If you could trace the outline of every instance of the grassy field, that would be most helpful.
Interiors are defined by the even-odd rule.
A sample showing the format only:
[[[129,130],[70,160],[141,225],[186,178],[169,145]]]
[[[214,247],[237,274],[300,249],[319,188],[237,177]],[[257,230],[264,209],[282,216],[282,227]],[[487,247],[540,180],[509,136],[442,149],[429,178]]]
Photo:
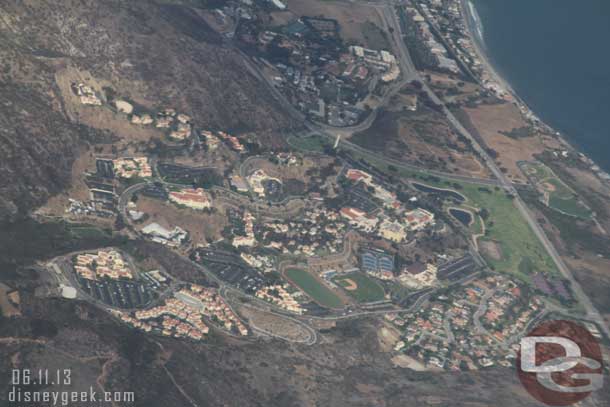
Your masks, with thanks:
[[[477,235],[483,233],[483,223],[479,215],[475,214],[474,213],[473,222],[470,224],[469,229],[473,235]]]
[[[70,225],[70,231],[73,237],[77,239],[109,239],[113,236],[107,231],[94,226],[86,225]]]
[[[331,308],[339,308],[343,305],[341,299],[331,290],[316,279],[316,278],[306,271],[302,269],[293,268],[291,269],[287,269],[285,273],[292,283],[294,284],[312,298],[317,303],[324,307]]]
[[[540,191],[545,194],[545,202],[549,208],[559,211],[567,215],[587,219],[592,218],[592,211],[580,202],[575,192],[566,184],[548,167],[542,163],[536,162],[525,162],[520,164],[523,171],[533,180]]]
[[[470,184],[463,184],[460,192],[469,199],[465,204],[474,206],[480,209],[486,209],[489,214],[485,220],[486,232],[485,236],[479,239],[480,242],[493,242],[499,249],[500,256],[496,257],[484,252],[482,253],[490,266],[499,271],[512,273],[521,279],[528,282],[531,274],[540,271],[557,272],[552,260],[525,220],[514,205],[513,198],[509,197],[501,190],[497,190],[491,187],[482,187]],[[520,266],[524,259],[531,266],[526,269],[530,272],[525,272]]]
[[[322,152],[325,146],[330,145],[328,140],[321,136],[313,135],[315,136],[305,137],[288,136],[287,143],[295,149],[313,152]]]
[[[551,195],[549,199],[548,207],[564,213],[571,216],[579,217],[585,219],[590,219],[592,216],[592,211],[581,204],[577,200],[573,198],[568,199],[564,199]]]
[[[346,293],[360,303],[379,301],[384,299],[384,291],[382,287],[364,273],[358,272],[354,272],[352,273],[339,275],[333,278],[333,281],[344,289]],[[350,289],[353,285],[354,282],[357,287]]]

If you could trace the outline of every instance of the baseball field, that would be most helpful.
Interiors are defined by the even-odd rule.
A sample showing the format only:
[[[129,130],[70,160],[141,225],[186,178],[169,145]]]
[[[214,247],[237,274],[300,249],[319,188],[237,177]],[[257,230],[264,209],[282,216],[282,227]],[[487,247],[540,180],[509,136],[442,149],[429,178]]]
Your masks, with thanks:
[[[354,272],[352,273],[344,274],[333,277],[333,282],[334,282],[345,290],[347,294],[360,303],[379,301],[384,299],[384,290],[379,284],[365,274],[360,272]]]

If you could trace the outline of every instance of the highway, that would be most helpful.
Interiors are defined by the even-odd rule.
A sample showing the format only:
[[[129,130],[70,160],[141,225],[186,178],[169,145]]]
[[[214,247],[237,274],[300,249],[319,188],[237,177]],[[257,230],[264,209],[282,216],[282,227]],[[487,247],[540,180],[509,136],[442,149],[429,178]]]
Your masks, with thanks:
[[[341,146],[382,160],[397,167],[415,171],[423,171],[428,174],[464,182],[468,182],[502,187],[508,193],[514,196],[514,205],[525,219],[536,236],[541,242],[563,277],[570,282],[573,292],[586,310],[586,318],[598,324],[606,336],[610,338],[610,330],[601,315],[584,292],[542,229],[519,196],[513,184],[504,174],[485,150],[422,79],[416,70],[403,39],[403,34],[392,2],[376,3],[370,5],[378,10],[383,18],[385,26],[392,35],[396,48],[403,76],[398,86],[390,90],[384,97],[384,104],[389,101],[392,93],[408,82],[416,79],[423,85],[422,89],[433,102],[441,106],[442,111],[456,131],[471,142],[472,146],[496,179],[480,179],[428,170],[374,153],[346,140],[341,140]],[[348,128],[336,129],[309,122],[304,115],[291,105],[274,85],[251,60],[248,56],[242,53],[247,68],[257,78],[267,84],[271,93],[293,118],[298,123],[307,128],[311,134],[321,135],[334,142],[336,135],[341,132],[353,133],[370,127],[375,117],[373,112],[369,118],[359,125]],[[309,319],[339,319],[360,317],[368,315],[410,311],[419,307],[428,297],[423,295],[417,302],[407,309],[387,310],[360,312],[341,316],[325,317],[309,317]],[[133,193],[143,188],[145,184],[138,184],[125,189],[119,200],[119,211],[125,213],[126,206]],[[200,265],[196,265],[217,280],[213,274]]]
[[[338,128],[319,123],[309,122],[306,116],[292,105],[275,85],[264,73],[258,63],[253,62],[251,58],[241,51],[237,50],[242,56],[247,69],[258,79],[265,84],[274,98],[286,111],[296,123],[306,128],[307,132],[302,132],[294,136],[305,137],[312,135],[317,135],[325,137],[333,144],[337,135],[348,136],[367,129],[372,125],[380,108],[389,102],[392,96],[396,93],[405,85],[415,80],[424,83],[416,69],[405,46],[399,20],[391,3],[382,4],[374,3],[367,3],[378,11],[384,22],[384,26],[391,32],[401,71],[401,78],[384,96],[378,108],[372,111],[363,122],[354,126]],[[496,179],[469,177],[427,169],[399,160],[393,159],[366,149],[343,138],[340,142],[341,147],[364,154],[386,162],[400,168],[412,171],[422,171],[428,174],[458,181],[494,186],[502,186],[501,182]],[[434,102],[443,106],[445,113],[449,113],[454,120],[449,120],[454,126],[458,125],[466,131],[427,86],[423,88]],[[486,152],[482,152],[487,156]]]
[[[546,235],[543,230],[520,197],[512,183],[498,167],[494,161],[485,150],[472,135],[459,121],[423,80],[418,79],[423,85],[423,89],[428,95],[433,102],[441,106],[444,114],[455,129],[463,136],[470,140],[474,149],[480,156],[486,165],[504,189],[515,197],[514,202],[515,206],[525,219],[536,236],[544,246],[547,252],[564,278],[570,282],[574,294],[585,308],[587,313],[586,317],[597,323],[602,329],[608,338],[610,338],[610,330],[599,312],[592,303],[573,276],[571,272],[560,256],[555,248]],[[403,40],[400,45],[406,55],[408,55],[408,51]]]
[[[461,175],[428,169],[396,159],[394,159],[372,151],[353,143],[347,140],[341,139],[339,147],[343,149],[358,152],[372,158],[383,161],[396,167],[407,171],[422,172],[426,174],[460,182],[492,186],[501,186],[501,182],[499,180],[490,178],[481,178]],[[315,135],[324,135],[334,141],[333,136],[327,133],[323,133],[318,130],[316,131],[310,131],[304,134],[300,132],[300,137],[307,137]]]
[[[402,81],[418,80],[422,85],[422,90],[427,94],[431,101],[441,106],[443,113],[456,131],[471,142],[473,148],[496,179],[485,181],[470,178],[470,182],[480,182],[500,186],[508,193],[514,196],[514,204],[528,224],[547,252],[564,278],[569,281],[576,297],[586,309],[586,318],[597,323],[608,338],[610,338],[610,330],[599,312],[577,282],[569,269],[559,255],[557,251],[520,197],[512,182],[506,177],[486,151],[475,138],[460,122],[421,77],[417,71],[404,41],[404,36],[397,16],[394,7],[399,6],[400,2],[386,1],[382,3],[365,3],[379,10],[386,26],[391,34],[396,47],[401,67],[401,71],[404,76]],[[374,117],[354,127],[341,129],[330,129],[326,126],[308,122],[303,114],[291,106],[274,84],[260,72],[259,68],[249,62],[249,58],[245,56],[246,63],[252,72],[267,84],[274,97],[281,103],[296,120],[307,128],[313,133],[328,137],[333,143],[337,134],[344,132],[351,132],[361,131],[371,126]],[[365,150],[370,156],[375,154],[348,141],[341,141],[342,145],[360,151]],[[394,165],[407,168],[404,163],[381,156],[379,158]],[[456,176],[452,174],[441,175],[449,178]]]

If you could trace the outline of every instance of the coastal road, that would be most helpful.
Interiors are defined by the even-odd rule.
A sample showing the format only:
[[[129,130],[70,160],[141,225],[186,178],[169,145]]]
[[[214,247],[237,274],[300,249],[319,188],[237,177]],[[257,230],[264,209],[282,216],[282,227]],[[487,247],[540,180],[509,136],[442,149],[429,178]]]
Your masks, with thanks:
[[[577,298],[585,308],[587,318],[597,323],[609,339],[610,337],[610,330],[599,312],[595,307],[589,298],[584,292],[555,248],[548,238],[543,230],[520,197],[516,189],[511,182],[499,168],[494,161],[476,139],[459,121],[423,80],[420,79],[424,90],[432,101],[442,107],[442,110],[448,120],[460,134],[470,140],[474,149],[480,156],[486,165],[500,183],[506,192],[514,196],[514,204],[522,216],[526,220],[533,232],[542,244],[549,255],[564,278],[570,282],[572,290]],[[401,45],[407,54],[406,45],[402,41]]]
[[[425,82],[416,71],[408,50],[404,41],[404,35],[394,9],[394,2],[388,1],[382,4],[368,3],[380,11],[387,27],[392,27],[391,34],[397,47],[397,51],[402,70],[409,73],[408,78],[422,83],[422,89],[432,101],[440,106],[443,113],[456,131],[471,142],[473,148],[496,179],[493,183],[503,188],[514,197],[514,205],[526,221],[549,255],[562,275],[571,283],[574,294],[584,307],[586,311],[586,317],[599,325],[608,338],[610,338],[610,330],[601,315],[584,292],[544,232],[520,197],[512,183],[499,168],[494,161],[473,135],[469,132]],[[272,93],[293,116],[298,118],[299,122],[313,132],[329,138],[333,142],[339,129],[330,130],[326,128],[307,121],[303,114],[299,112],[287,102],[282,93],[260,72],[257,76],[267,83]],[[372,120],[368,120],[350,131],[359,131],[363,130],[372,124]],[[342,145],[347,145],[351,148],[360,149],[348,141],[342,141]],[[253,67],[254,73],[258,71],[258,67]],[[385,161],[390,162],[388,158],[382,157]],[[399,164],[404,167],[404,162]],[[372,153],[367,150],[368,155]],[[250,61],[246,56],[245,60]]]

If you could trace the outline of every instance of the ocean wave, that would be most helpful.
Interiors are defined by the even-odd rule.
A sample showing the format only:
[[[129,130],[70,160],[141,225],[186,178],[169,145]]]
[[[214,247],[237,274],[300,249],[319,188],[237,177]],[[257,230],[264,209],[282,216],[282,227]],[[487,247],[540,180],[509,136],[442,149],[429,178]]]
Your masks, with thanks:
[[[468,6],[470,13],[470,17],[473,24],[473,28],[475,29],[475,33],[479,42],[484,45],[484,29],[482,21],[472,1],[468,0]]]

